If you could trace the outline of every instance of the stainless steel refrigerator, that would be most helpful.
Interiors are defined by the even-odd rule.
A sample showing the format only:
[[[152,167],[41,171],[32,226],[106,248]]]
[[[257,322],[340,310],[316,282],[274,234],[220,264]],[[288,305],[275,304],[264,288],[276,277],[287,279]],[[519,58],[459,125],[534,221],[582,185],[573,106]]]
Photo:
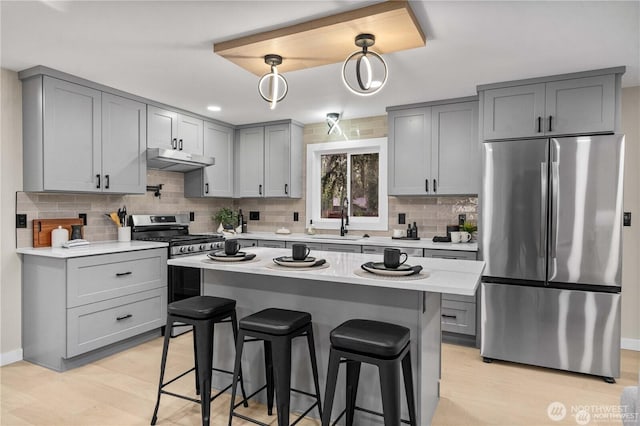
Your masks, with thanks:
[[[620,303],[622,256],[623,183],[624,134],[489,142],[483,144],[483,185],[480,202],[481,255],[486,264],[481,287],[481,355],[487,360],[496,359],[603,376],[609,382],[620,375]]]

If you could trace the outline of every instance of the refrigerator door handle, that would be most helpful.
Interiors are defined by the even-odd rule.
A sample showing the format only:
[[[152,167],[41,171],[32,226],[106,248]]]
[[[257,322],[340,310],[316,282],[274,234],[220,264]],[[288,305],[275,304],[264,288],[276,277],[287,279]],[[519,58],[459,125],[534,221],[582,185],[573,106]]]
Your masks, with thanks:
[[[552,184],[551,216],[550,225],[551,246],[550,257],[554,259],[556,258],[556,254],[558,231],[558,203],[559,181],[559,162],[551,162],[552,168],[551,170],[552,174],[551,180]],[[555,276],[555,262],[554,265],[554,270],[551,276]]]
[[[540,230],[539,253],[539,257],[544,257],[546,250],[545,246],[546,228],[546,207],[547,203],[548,173],[548,162],[544,162],[540,164],[541,198],[540,205]]]

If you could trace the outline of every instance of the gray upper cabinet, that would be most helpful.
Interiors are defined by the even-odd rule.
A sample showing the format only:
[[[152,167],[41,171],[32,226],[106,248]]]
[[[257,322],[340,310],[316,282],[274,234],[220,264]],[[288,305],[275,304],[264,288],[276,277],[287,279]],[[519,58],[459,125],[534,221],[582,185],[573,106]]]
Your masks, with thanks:
[[[203,155],[203,120],[183,114],[149,105],[147,110],[148,118],[148,131],[147,148],[153,148],[174,149],[194,154]]]
[[[417,108],[391,107],[388,111],[389,179],[389,195],[399,196],[406,195],[458,195],[479,193],[480,167],[478,132],[478,103],[473,97],[454,100],[431,102]]]
[[[82,85],[39,74],[23,79],[23,105],[24,191],[112,192],[117,193],[144,193],[146,186],[146,160],[144,153],[146,142],[146,105]]]
[[[430,177],[431,153],[431,107],[389,111],[388,119],[388,142],[389,178],[388,191],[389,195],[420,195],[431,194]]]
[[[264,193],[264,126],[259,127],[245,128],[240,129],[238,135],[238,139],[236,161],[236,167],[237,197],[262,197]]]
[[[625,67],[607,69],[527,80],[478,86],[478,90],[482,104],[482,128],[481,135],[484,140],[494,140],[578,134],[609,133],[618,131],[620,126],[619,108],[620,98],[620,80]]]
[[[300,198],[302,193],[302,127],[293,123],[280,123],[263,126],[241,128],[238,133],[238,140],[236,152],[236,197],[271,197]]]
[[[103,190],[107,192],[124,193],[146,193],[146,105],[142,103],[107,93],[102,93],[102,171],[104,178]]]
[[[543,134],[543,123],[545,100],[545,84],[540,84],[529,85],[487,90],[484,95],[484,107],[483,136],[484,140],[526,137]]]
[[[480,142],[478,138],[478,101],[472,101],[432,107],[432,135],[431,139],[432,151],[432,164],[431,171],[433,192],[438,195],[459,194],[478,194],[480,187],[481,176],[480,167],[481,162],[480,151]]]
[[[234,135],[234,129],[216,123],[204,121],[204,156],[215,158],[215,164],[204,168],[185,173],[184,182],[184,192],[186,197],[220,197],[229,198],[233,197],[233,174],[234,170],[233,163]]]

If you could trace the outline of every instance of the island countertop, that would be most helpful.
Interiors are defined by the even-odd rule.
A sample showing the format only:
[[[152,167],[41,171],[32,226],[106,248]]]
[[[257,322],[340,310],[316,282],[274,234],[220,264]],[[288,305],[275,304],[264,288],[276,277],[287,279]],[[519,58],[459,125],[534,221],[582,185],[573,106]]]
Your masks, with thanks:
[[[422,273],[427,276],[422,279],[409,279],[378,277],[366,278],[358,275],[354,272],[361,269],[361,265],[370,261],[382,262],[382,255],[318,251],[314,250],[311,255],[318,259],[326,259],[329,268],[272,268],[274,257],[291,256],[291,250],[261,247],[245,248],[243,251],[257,254],[255,260],[244,262],[223,262],[210,260],[206,255],[180,257],[168,260],[168,265],[270,276],[277,276],[301,279],[370,286],[453,294],[471,296],[475,294],[484,266],[484,261],[479,261],[410,257],[406,263],[410,265],[421,265],[423,269]]]

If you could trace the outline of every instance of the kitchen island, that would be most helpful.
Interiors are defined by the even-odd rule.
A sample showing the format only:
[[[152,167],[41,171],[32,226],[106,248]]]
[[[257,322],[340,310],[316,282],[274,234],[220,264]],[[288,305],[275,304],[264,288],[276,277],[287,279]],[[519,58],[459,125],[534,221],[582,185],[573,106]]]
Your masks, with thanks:
[[[312,313],[321,389],[324,390],[329,351],[329,332],[347,319],[362,318],[389,322],[407,327],[411,330],[411,346],[418,420],[419,425],[430,424],[439,396],[441,328],[440,323],[441,293],[464,295],[474,295],[484,266],[482,261],[466,261],[410,257],[406,264],[421,265],[424,269],[420,279],[392,277],[363,276],[360,266],[367,261],[382,261],[382,255],[312,251],[311,256],[326,259],[328,266],[310,269],[276,267],[272,258],[291,255],[289,249],[257,248],[245,249],[257,255],[254,260],[245,262],[220,262],[209,260],[206,255],[175,258],[168,261],[169,265],[198,268],[202,270],[202,294],[236,299],[239,318],[269,307],[300,310]],[[243,356],[243,371],[247,390],[250,394],[264,383],[264,370],[262,344],[246,344]],[[362,366],[357,405],[376,411],[381,411],[378,373],[374,366]],[[293,345],[292,386],[303,391],[313,389],[306,345],[301,341]],[[214,362],[217,368],[232,369],[234,352],[230,330],[220,326],[216,328]],[[334,419],[344,407],[344,373],[341,373],[334,405]],[[291,398],[292,411],[306,408],[309,404],[308,398],[294,393]],[[358,425],[382,424],[382,419],[359,411]],[[215,373],[213,382],[215,387],[222,388],[229,380],[228,376]],[[403,418],[409,418],[403,396]]]

